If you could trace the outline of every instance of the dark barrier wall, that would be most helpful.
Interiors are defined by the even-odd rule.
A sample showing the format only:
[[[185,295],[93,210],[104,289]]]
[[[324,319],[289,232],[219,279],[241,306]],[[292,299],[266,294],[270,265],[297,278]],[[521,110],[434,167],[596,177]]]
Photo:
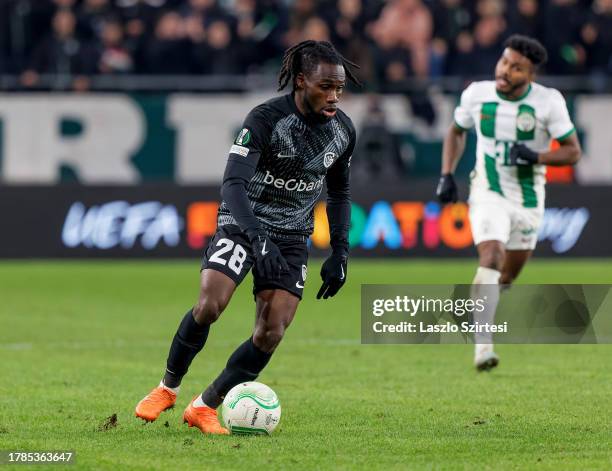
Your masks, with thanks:
[[[0,187],[0,258],[43,257],[199,257],[210,237],[215,232],[219,190],[215,187],[184,187],[169,185],[112,187],[64,186],[46,187]],[[353,207],[350,240],[353,256],[474,256],[466,203],[440,207],[433,199],[435,182],[410,182],[400,185],[389,185],[374,181],[370,186],[353,186]],[[612,256],[612,246],[609,241],[611,222],[612,187],[584,187],[564,185],[548,187],[546,212],[536,253],[540,256]],[[315,208],[315,232],[311,240],[313,255],[324,254],[328,246],[328,231],[324,202]]]

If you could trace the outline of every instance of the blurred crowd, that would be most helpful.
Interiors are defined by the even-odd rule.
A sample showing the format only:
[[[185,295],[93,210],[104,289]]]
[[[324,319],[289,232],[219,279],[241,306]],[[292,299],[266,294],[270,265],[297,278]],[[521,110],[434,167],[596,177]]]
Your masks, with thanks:
[[[86,77],[97,74],[141,74],[218,75],[276,71],[285,48],[305,39],[330,40],[348,59],[361,65],[360,77],[373,87],[397,83],[409,78],[452,76],[470,77],[490,75],[499,56],[503,40],[514,32],[539,38],[548,48],[550,57],[545,73],[557,75],[596,74],[602,76],[612,75],[612,0],[301,0],[0,0],[0,73],[18,75],[23,86],[36,86],[41,74],[63,74]]]

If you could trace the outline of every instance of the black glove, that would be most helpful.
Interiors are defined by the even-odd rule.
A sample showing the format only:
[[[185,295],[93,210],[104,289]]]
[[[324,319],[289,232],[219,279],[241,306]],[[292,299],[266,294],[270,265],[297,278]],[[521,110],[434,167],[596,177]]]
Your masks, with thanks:
[[[441,204],[450,203],[450,202],[455,203],[458,201],[458,190],[452,174],[448,173],[441,176],[437,187],[436,194]]]
[[[510,151],[510,165],[518,165],[525,166],[537,164],[539,155],[538,153],[530,149],[523,144],[515,144]]]
[[[348,259],[346,255],[332,253],[332,254],[324,263],[321,269],[321,276],[323,283],[317,295],[317,299],[332,297],[337,293],[344,284],[346,280],[347,268],[347,261]]]
[[[254,256],[256,259],[256,265],[259,272],[269,279],[274,279],[279,278],[282,272],[289,272],[289,267],[285,259],[282,255],[279,249],[264,232],[259,232],[254,234],[249,235],[251,242]]]

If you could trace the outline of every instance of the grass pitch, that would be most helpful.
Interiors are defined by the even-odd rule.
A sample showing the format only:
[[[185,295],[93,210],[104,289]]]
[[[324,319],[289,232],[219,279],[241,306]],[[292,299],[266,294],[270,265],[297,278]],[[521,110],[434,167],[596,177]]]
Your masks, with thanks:
[[[135,404],[158,382],[163,372],[168,348],[179,321],[198,295],[198,260],[186,262],[0,262],[0,450],[75,450],[78,469],[502,469],[612,469],[612,346],[556,346],[498,345],[501,365],[494,373],[477,374],[472,367],[471,345],[360,346],[359,283],[470,283],[476,261],[350,261],[348,284],[334,300],[315,301],[319,283],[319,262],[312,261],[304,298],[294,322],[261,379],[277,391],[283,407],[281,423],[273,437],[209,437],[181,423],[183,407],[215,377],[234,348],[249,336],[255,315],[249,276],[211,333],[208,343],[185,378],[176,409],[164,413],[156,423],[144,425],[132,415]],[[525,283],[612,283],[612,261],[535,260],[528,265],[520,280]]]

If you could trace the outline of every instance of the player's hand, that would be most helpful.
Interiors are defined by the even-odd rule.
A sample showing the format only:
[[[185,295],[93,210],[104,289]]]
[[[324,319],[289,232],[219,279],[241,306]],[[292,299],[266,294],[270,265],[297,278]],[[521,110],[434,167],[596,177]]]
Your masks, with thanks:
[[[529,148],[523,144],[515,144],[510,151],[510,165],[518,165],[525,166],[537,164],[539,159],[539,154]]]
[[[347,271],[347,255],[332,254],[324,263],[321,269],[321,276],[323,283],[317,295],[317,299],[326,299],[335,295],[345,283]]]
[[[258,233],[251,238],[253,253],[256,259],[256,264],[259,272],[269,279],[275,279],[280,277],[282,272],[289,272],[289,267],[285,259],[282,255],[277,245],[273,243],[271,239],[264,233]]]
[[[436,194],[440,203],[444,204],[449,203],[456,203],[458,200],[458,191],[453,175],[449,173],[441,175],[437,188]]]

